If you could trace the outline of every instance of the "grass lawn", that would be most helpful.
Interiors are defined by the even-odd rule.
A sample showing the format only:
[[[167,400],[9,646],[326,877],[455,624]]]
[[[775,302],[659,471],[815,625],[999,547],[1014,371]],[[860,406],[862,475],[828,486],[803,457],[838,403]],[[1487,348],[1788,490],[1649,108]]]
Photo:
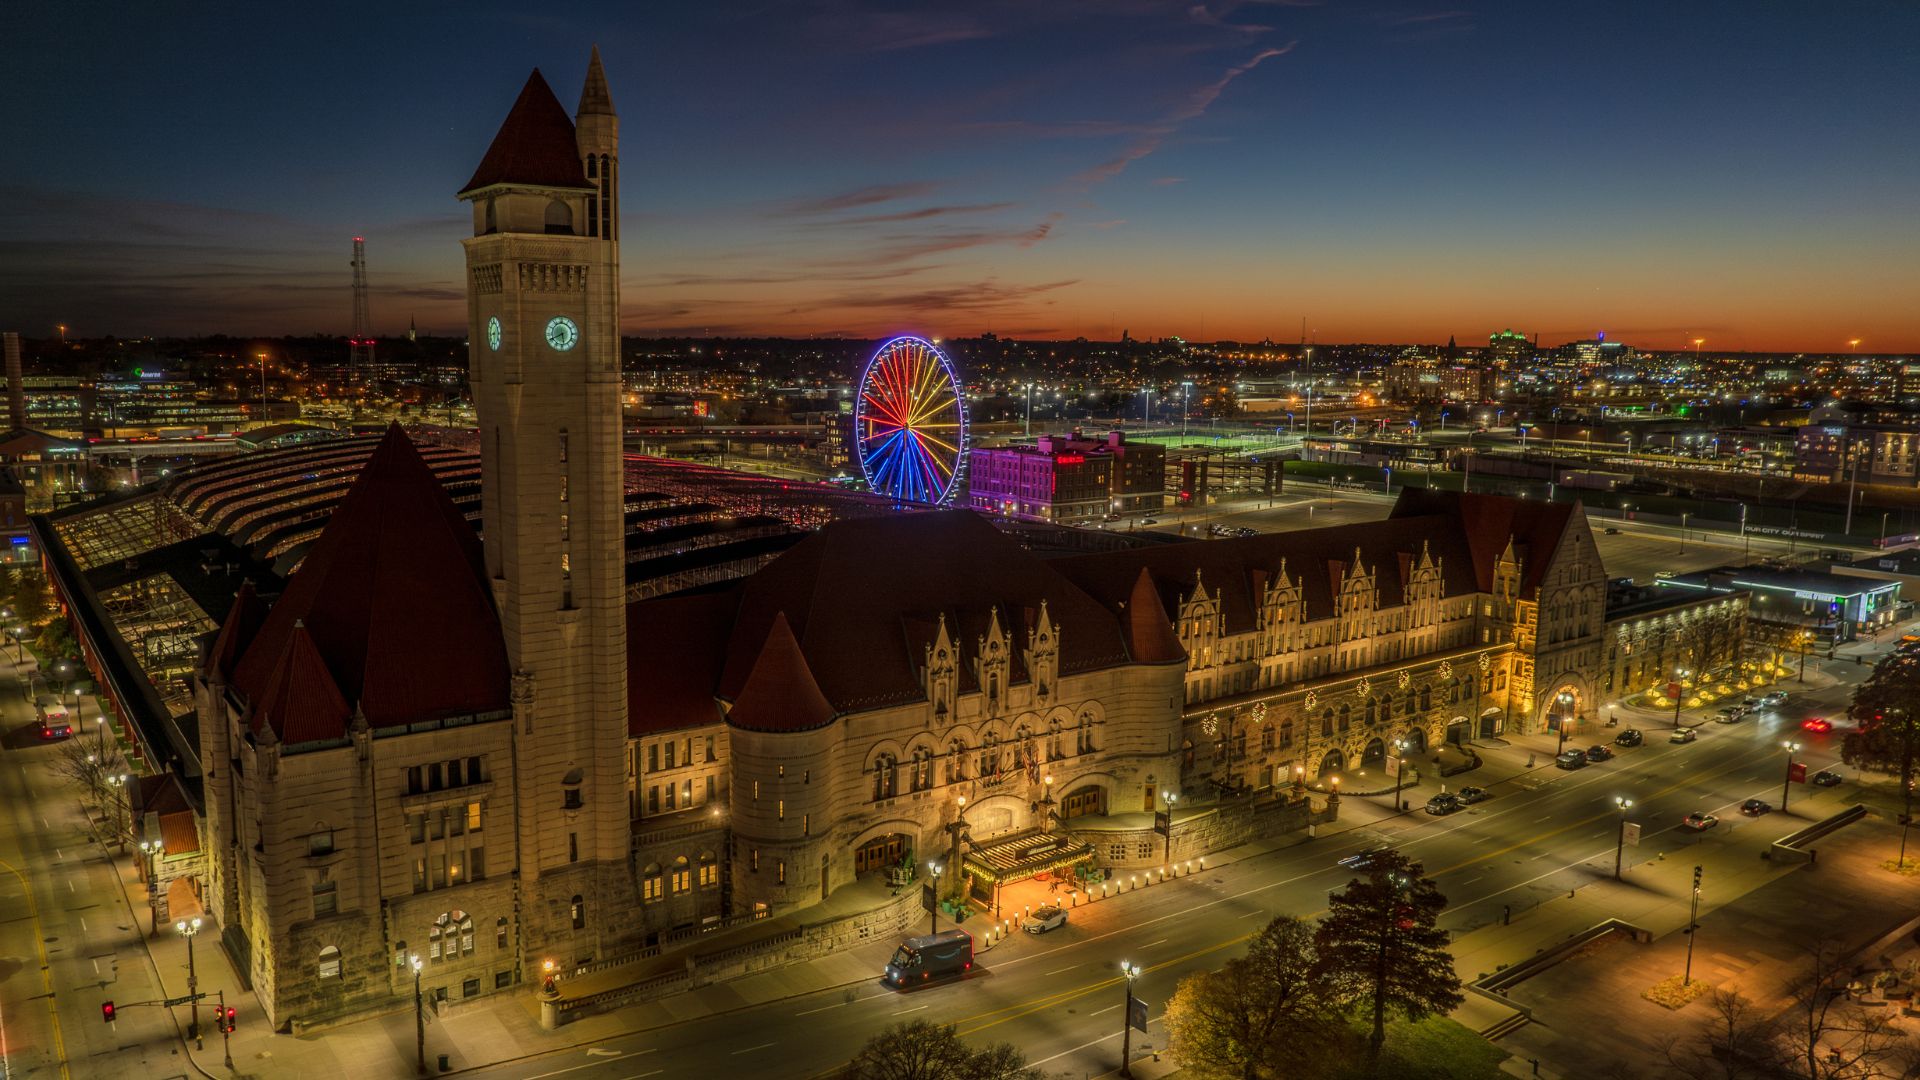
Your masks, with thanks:
[[[1416,1024],[1400,1021],[1390,1022],[1378,1076],[1402,1080],[1494,1080],[1505,1076],[1499,1068],[1507,1053],[1460,1024],[1444,1017],[1433,1017]],[[1364,1066],[1358,1066],[1350,1075],[1357,1077],[1365,1075]]]

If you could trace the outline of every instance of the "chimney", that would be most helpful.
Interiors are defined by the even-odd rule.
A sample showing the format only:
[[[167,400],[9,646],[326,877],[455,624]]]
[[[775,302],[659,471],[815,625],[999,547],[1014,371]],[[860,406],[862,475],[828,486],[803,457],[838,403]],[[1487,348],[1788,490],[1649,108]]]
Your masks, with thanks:
[[[4,343],[4,359],[7,384],[10,427],[14,429],[26,428],[27,424],[20,340],[19,333],[9,331],[0,336]]]

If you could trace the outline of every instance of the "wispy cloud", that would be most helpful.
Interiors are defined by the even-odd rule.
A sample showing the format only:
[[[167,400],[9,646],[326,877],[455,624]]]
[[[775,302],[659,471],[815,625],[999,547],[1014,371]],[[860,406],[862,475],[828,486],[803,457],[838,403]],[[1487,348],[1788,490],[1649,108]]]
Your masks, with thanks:
[[[1192,5],[1188,10],[1189,17],[1200,24],[1241,33],[1254,34],[1270,32],[1274,27],[1264,25],[1228,23],[1223,17],[1232,11],[1233,4],[1223,4],[1219,12],[1211,11],[1206,3]]]
[[[1184,125],[1202,116],[1233,81],[1257,68],[1264,61],[1290,53],[1299,42],[1293,41],[1282,47],[1263,49],[1244,63],[1228,68],[1218,79],[1195,90],[1181,107],[1175,109],[1123,150],[1120,154],[1081,173],[1073,179],[1073,185],[1082,189],[1096,185],[1119,175],[1134,163],[1154,153]]]
[[[827,214],[926,195],[938,190],[940,183],[932,181],[909,181],[868,186],[819,198],[796,200],[782,204],[773,211],[777,214],[796,215]]]
[[[1016,203],[1008,201],[991,203],[934,206],[896,212],[849,217],[809,224],[826,227],[852,226],[925,220],[947,216],[989,213],[1012,208]]]

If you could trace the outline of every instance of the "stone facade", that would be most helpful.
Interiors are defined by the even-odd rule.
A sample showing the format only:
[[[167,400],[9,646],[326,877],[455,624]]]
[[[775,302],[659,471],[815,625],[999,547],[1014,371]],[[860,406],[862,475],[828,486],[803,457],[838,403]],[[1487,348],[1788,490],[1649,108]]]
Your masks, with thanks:
[[[1731,669],[1746,657],[1750,594],[1739,592],[1727,594],[1705,593],[1690,597],[1675,596],[1676,590],[1662,590],[1653,607],[1624,606],[1617,615],[1610,613],[1599,690],[1610,699],[1661,688],[1680,678],[1679,673]]]

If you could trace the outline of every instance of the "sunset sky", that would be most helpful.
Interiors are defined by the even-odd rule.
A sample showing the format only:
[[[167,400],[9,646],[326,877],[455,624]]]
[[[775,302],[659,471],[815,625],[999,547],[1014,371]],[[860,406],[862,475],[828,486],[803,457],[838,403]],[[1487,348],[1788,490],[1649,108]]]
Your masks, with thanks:
[[[635,334],[1119,336],[1296,340],[1304,323],[1319,341],[1477,341],[1508,325],[1552,343],[1596,333],[1657,349],[1705,338],[1709,349],[1920,350],[1920,81],[1913,72],[1920,8],[1907,2],[1464,2],[1005,0],[919,4],[712,2],[564,6],[480,3],[258,5],[243,19],[181,14],[177,5],[12,4],[0,20],[9,60],[0,95],[9,143],[0,155],[0,327],[39,337],[63,321],[78,335],[345,333],[351,236],[366,236],[376,330],[458,332],[464,317],[461,239],[470,221],[454,198],[534,66],[572,108],[592,44],[600,44],[622,126],[624,331]]]

